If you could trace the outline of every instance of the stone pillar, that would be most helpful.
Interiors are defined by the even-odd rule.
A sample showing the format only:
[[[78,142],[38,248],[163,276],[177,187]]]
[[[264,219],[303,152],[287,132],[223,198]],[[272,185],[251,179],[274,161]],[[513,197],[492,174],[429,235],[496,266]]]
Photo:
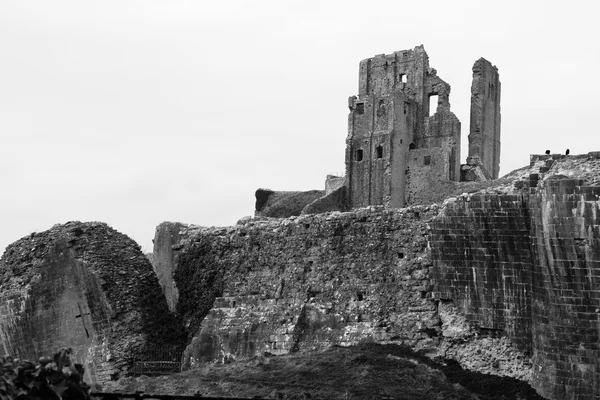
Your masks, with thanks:
[[[498,179],[500,166],[500,138],[501,124],[500,101],[501,85],[497,68],[484,58],[480,58],[473,66],[473,74],[470,120],[469,149],[469,159],[477,158],[481,167],[494,179]]]

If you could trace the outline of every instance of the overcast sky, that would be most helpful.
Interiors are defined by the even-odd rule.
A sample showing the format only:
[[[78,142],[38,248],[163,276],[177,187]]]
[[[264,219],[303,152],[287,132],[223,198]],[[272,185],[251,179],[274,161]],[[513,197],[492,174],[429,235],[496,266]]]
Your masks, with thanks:
[[[254,211],[254,191],[260,187],[282,190],[323,189],[326,173],[344,172],[344,151],[347,132],[347,98],[357,93],[359,61],[382,53],[389,53],[423,44],[438,75],[453,87],[450,98],[452,109],[462,122],[462,161],[466,159],[472,65],[481,56],[498,66],[502,86],[502,138],[501,175],[528,164],[529,154],[550,149],[560,154],[570,147],[572,155],[600,149],[600,80],[598,74],[600,55],[597,1],[431,1],[304,1],[51,0],[0,0],[0,249],[23,236],[72,220],[103,221],[134,239],[150,252],[156,224],[166,220],[206,225],[230,225]]]

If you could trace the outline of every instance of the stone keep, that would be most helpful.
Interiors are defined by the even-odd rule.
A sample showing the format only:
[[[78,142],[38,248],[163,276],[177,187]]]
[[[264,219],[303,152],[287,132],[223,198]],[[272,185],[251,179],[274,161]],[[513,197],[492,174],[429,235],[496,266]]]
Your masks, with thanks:
[[[390,207],[401,207],[411,203],[412,194],[431,185],[431,181],[448,180],[454,181],[460,179],[460,122],[450,110],[449,95],[451,86],[437,76],[436,70],[429,67],[428,57],[422,45],[410,50],[398,51],[389,55],[380,55],[361,61],[359,76],[359,94],[349,98],[349,130],[346,146],[346,175],[350,208],[355,208],[370,205],[384,205]],[[430,106],[430,99],[438,101]]]

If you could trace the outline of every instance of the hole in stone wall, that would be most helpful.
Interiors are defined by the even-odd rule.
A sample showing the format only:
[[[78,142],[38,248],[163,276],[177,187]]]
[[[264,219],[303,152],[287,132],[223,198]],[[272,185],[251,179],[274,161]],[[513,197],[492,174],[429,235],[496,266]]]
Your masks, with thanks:
[[[421,294],[421,298],[423,299],[427,297],[427,293],[429,292],[426,291],[421,291],[420,294]]]
[[[403,259],[404,257],[404,252],[398,252],[397,255],[399,259]]]
[[[431,116],[435,113],[437,109],[438,101],[439,96],[437,94],[433,94],[429,96],[429,116]]]
[[[376,151],[376,156],[379,160],[380,159],[383,157],[383,146],[379,145],[381,146],[377,146]]]
[[[233,301],[232,303],[232,307],[236,307],[236,303],[237,305],[236,301]]]
[[[358,149],[356,150],[355,159],[357,161],[362,161],[363,159],[363,151],[362,149]]]
[[[409,146],[409,150],[412,150],[416,148],[416,145],[414,143],[410,143]]]
[[[424,156],[424,165],[430,165],[431,163],[431,156]]]
[[[359,292],[357,292],[357,300],[359,301],[363,301],[363,293]]]
[[[364,114],[364,103],[357,103],[356,106],[356,113],[359,114]]]
[[[405,74],[400,74],[399,77],[399,82],[403,83],[407,83],[407,75]]]
[[[379,100],[377,111],[377,115],[378,117],[382,117],[385,116],[386,113],[385,102],[384,100]]]
[[[308,224],[304,224],[304,226],[306,229],[310,228],[310,224],[306,223]]]

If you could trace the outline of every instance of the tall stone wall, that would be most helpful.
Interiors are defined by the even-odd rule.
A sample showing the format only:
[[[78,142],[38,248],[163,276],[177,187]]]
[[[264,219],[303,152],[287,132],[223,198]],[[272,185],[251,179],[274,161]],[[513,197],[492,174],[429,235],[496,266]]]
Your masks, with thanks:
[[[583,186],[583,181],[567,179],[547,182],[532,198],[531,204],[533,227],[532,233],[533,249],[536,261],[533,270],[532,304],[533,320],[532,330],[534,353],[533,385],[538,392],[549,398],[558,399],[596,399],[600,397],[600,226],[600,186]]]
[[[51,355],[64,346],[73,348],[76,361],[85,365],[87,382],[99,383],[118,378],[130,369],[130,357],[150,344],[181,344],[183,331],[178,319],[168,311],[166,302],[148,260],[134,241],[101,223],[70,222],[40,233],[34,233],[8,246],[0,261],[0,349],[6,354],[34,360],[44,355]]]
[[[504,331],[524,351],[531,352],[531,305],[530,300],[532,264],[529,209],[523,195],[473,195],[461,199],[447,206],[442,215],[432,224],[431,237],[432,256],[436,263],[434,274],[437,298],[453,300],[469,321],[476,322],[481,328]]]
[[[206,303],[207,290],[218,289],[211,304],[200,314],[197,306],[188,307],[180,302],[180,309],[189,328],[198,328],[186,353],[186,358],[192,367],[204,361],[247,358],[263,352],[278,354],[307,349],[318,350],[336,344],[346,345],[365,340],[406,342],[425,348],[435,346],[431,337],[441,325],[431,298],[430,263],[427,254],[427,222],[435,211],[426,207],[418,207],[397,212],[377,209],[364,209],[356,212],[310,215],[288,220],[256,222],[235,227],[199,230],[179,255],[175,278],[182,297],[184,292],[200,296],[189,303],[196,305]]]
[[[600,355],[598,345],[600,334],[598,322],[600,311],[600,296],[598,292],[600,273],[600,186],[584,186],[583,181],[558,176],[538,182],[537,188],[528,189],[532,194],[466,196],[448,204],[432,225],[431,243],[434,266],[435,298],[452,300],[470,323],[506,333],[521,350],[532,354],[532,384],[539,393],[550,399],[597,399],[600,395]]]
[[[369,340],[409,345],[435,356],[454,358],[468,369],[527,380],[530,376],[529,358],[517,350],[506,336],[496,335],[469,325],[451,302],[432,299],[432,267],[427,247],[428,225],[438,213],[439,206],[418,206],[400,210],[372,207],[344,213],[334,212],[316,215],[305,215],[282,220],[246,220],[233,227],[219,228],[187,227],[180,242],[168,247],[174,252],[173,276],[180,295],[177,307],[192,338],[184,357],[188,366],[197,367],[203,362],[247,359],[264,352],[279,354],[309,349],[320,350],[333,344],[348,345]],[[157,229],[157,235],[168,230]]]

